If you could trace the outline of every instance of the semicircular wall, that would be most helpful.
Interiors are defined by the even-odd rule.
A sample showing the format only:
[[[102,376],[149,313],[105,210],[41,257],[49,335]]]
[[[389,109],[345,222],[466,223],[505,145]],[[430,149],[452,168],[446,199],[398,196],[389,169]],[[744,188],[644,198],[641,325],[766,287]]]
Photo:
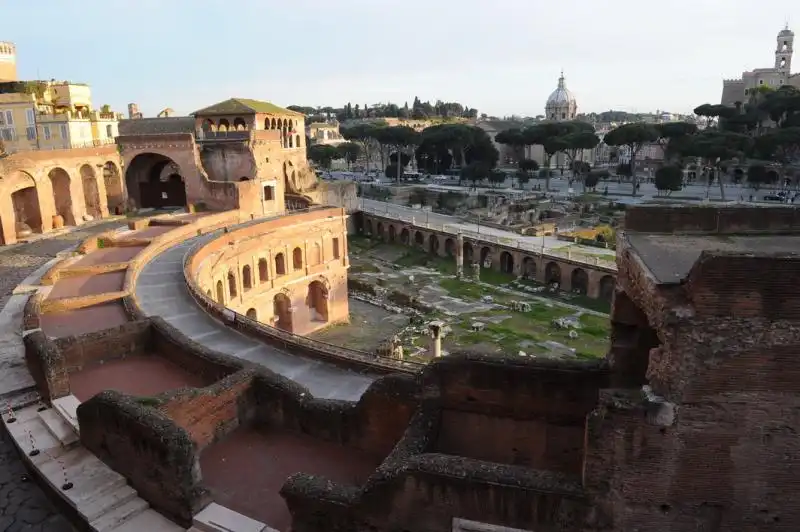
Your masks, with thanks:
[[[204,295],[236,313],[285,331],[300,335],[305,335],[334,323],[347,322],[349,313],[347,283],[346,214],[341,208],[324,208],[243,225],[224,233],[200,246],[187,259],[185,270],[187,280],[192,281]]]

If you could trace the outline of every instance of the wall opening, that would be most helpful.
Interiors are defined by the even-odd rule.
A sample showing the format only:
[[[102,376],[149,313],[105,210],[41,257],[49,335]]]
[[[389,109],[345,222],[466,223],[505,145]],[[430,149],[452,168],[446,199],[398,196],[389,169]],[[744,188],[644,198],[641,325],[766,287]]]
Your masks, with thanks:
[[[293,270],[298,270],[303,268],[303,255],[301,247],[295,247],[292,254],[292,258]]]
[[[224,291],[223,284],[221,280],[218,280],[216,284],[216,299],[219,304],[224,305],[225,301],[224,300]]]
[[[283,293],[279,293],[274,296],[273,303],[273,312],[275,323],[275,327],[290,332],[292,331],[292,319],[291,302],[288,296]]]
[[[268,279],[268,262],[266,258],[262,258],[258,260],[259,282],[266,282]]]
[[[236,278],[233,272],[229,272],[227,277],[228,281],[228,285],[229,293],[230,297],[233,298],[237,297],[237,285]]]
[[[339,238],[333,238],[332,241],[332,246],[333,256],[336,260],[340,259],[341,254]]]
[[[252,287],[252,277],[251,268],[249,265],[245,265],[242,270],[242,274],[243,290],[250,290]]]
[[[280,276],[286,274],[286,270],[285,257],[283,253],[278,253],[275,257],[275,265],[276,275]]]
[[[588,291],[588,286],[589,280],[587,272],[581,268],[576,268],[572,270],[571,279],[571,290],[576,293],[586,295]]]
[[[71,192],[71,180],[69,175],[63,168],[54,168],[49,172],[48,176],[51,182],[56,213],[56,215],[61,216],[64,225],[74,226],[76,223],[74,216]]]
[[[93,168],[88,165],[82,165],[80,169],[81,180],[83,189],[85,204],[85,212],[94,219],[100,219],[102,215],[100,195],[96,176]]]

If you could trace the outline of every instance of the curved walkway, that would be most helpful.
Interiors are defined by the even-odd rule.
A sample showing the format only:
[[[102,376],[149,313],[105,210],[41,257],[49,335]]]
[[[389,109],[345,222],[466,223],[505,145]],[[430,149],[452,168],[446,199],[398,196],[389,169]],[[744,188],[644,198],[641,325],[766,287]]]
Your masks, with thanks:
[[[193,245],[200,240],[209,240],[219,234],[215,232],[210,234],[190,239],[160,254],[143,267],[136,282],[135,295],[143,312],[149,316],[160,316],[171,325],[193,340],[211,349],[259,364],[308,388],[311,394],[318,398],[357,401],[377,376],[353,372],[331,364],[291,354],[246,336],[228,327],[209,316],[194,300],[188,292],[183,271],[183,259]]]

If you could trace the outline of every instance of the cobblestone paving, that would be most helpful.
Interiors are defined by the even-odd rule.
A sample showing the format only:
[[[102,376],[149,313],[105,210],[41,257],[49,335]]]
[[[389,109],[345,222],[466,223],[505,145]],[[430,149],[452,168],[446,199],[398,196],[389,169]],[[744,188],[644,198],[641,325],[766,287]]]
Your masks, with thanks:
[[[11,441],[4,428],[0,428],[0,532],[69,532],[73,530],[65,519],[61,517],[34,481],[28,478],[27,473]],[[14,288],[37,268],[56,256],[57,253],[77,244],[89,236],[123,224],[120,222],[107,222],[93,225],[56,237],[5,249],[0,248],[0,309],[4,307]]]

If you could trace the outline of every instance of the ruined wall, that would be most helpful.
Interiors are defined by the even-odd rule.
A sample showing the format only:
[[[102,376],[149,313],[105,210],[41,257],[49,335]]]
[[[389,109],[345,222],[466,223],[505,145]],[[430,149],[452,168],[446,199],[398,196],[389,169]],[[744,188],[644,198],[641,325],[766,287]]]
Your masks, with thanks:
[[[500,363],[483,362],[470,364],[458,360],[439,364],[425,374],[439,389],[442,411],[436,452],[563,473],[579,474],[582,467],[585,417],[595,408],[599,389],[607,385],[606,372],[599,363],[542,363],[519,365],[508,362]]]
[[[202,143],[199,148],[200,160],[209,178],[214,181],[230,181],[237,182],[242,178],[253,179],[256,174],[256,167],[252,152],[246,143]]]
[[[181,389],[158,396],[159,404],[156,408],[173,421],[187,433],[200,452],[206,447],[230,433],[248,420],[247,396],[253,377],[253,372],[242,371],[226,377],[206,388]]]
[[[108,361],[123,359],[132,355],[139,355],[147,353],[150,342],[150,324],[148,320],[141,320],[123,324],[117,327],[84,334],[58,338],[55,343],[61,351],[66,370],[70,373],[80,370],[87,366]]]
[[[630,206],[626,211],[624,224],[625,230],[647,233],[692,233],[715,234],[759,233],[800,233],[800,210],[793,206],[771,206],[767,207],[757,206],[685,206],[649,205],[647,206]]]
[[[193,515],[210,502],[210,495],[200,487],[200,472],[196,446],[186,431],[176,426],[172,421],[156,410],[145,406],[135,399],[113,391],[104,391],[78,406],[77,413],[80,430],[81,444],[115,471],[126,477],[133,488],[155,509],[184,526],[190,526]]]

